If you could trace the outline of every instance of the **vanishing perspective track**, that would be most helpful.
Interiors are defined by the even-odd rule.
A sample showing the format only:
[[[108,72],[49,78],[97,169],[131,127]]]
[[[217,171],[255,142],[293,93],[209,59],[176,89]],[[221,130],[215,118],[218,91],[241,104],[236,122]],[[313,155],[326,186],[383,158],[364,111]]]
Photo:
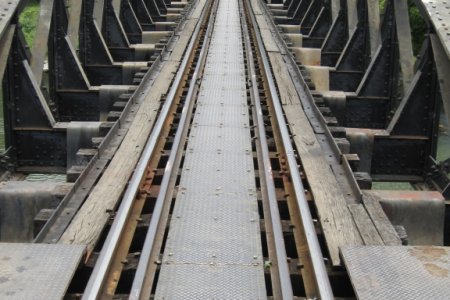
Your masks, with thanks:
[[[133,299],[182,299],[214,298],[218,295],[227,298],[265,299],[269,297],[288,299],[307,296],[330,300],[333,295],[313,217],[311,195],[304,187],[307,183],[299,166],[300,162],[292,145],[271,70],[252,11],[246,1],[210,1],[202,14],[143,153],[127,189],[102,242],[94,250],[87,265],[94,266],[89,281],[72,290],[68,294],[83,294],[83,299],[97,299],[107,297],[129,297]],[[84,272],[91,272],[86,266]]]

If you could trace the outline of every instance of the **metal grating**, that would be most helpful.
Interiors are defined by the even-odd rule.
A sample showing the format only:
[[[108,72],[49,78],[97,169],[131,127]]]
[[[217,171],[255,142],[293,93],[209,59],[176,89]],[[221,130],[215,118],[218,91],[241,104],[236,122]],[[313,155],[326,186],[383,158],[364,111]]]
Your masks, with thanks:
[[[200,89],[198,102],[189,139],[178,193],[164,253],[163,262],[157,287],[155,299],[266,299],[266,295],[261,244],[254,169],[252,152],[246,91],[246,82],[238,1],[221,0],[219,4],[213,33]]]
[[[0,243],[0,299],[45,299],[49,300],[54,299],[62,299],[80,262],[85,250],[85,245],[30,244]]]
[[[343,247],[342,256],[358,299],[384,300],[393,299],[397,300],[430,299],[448,299],[450,294],[450,249],[445,247],[427,246],[416,246],[412,247],[398,246],[357,246],[353,247]]]

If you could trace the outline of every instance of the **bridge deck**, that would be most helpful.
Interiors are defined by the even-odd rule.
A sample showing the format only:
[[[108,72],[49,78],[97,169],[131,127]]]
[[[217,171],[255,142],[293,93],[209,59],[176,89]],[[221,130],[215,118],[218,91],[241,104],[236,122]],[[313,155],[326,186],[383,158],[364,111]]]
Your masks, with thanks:
[[[450,251],[448,247],[426,246],[397,246],[393,247],[379,246],[357,246],[355,247],[343,247],[342,254],[353,286],[358,299],[447,299],[449,294],[450,279],[448,275],[450,268],[449,257]]]
[[[246,82],[238,1],[227,1],[221,0],[219,5],[195,114],[186,154],[179,191],[175,205],[155,299],[207,299],[219,297],[230,299],[264,299],[266,295],[256,193],[255,174],[253,162],[246,89]]]
[[[44,299],[55,300],[63,298],[73,276],[76,271],[85,251],[85,246],[81,245],[59,245],[37,244],[15,243],[0,243],[0,299]]]

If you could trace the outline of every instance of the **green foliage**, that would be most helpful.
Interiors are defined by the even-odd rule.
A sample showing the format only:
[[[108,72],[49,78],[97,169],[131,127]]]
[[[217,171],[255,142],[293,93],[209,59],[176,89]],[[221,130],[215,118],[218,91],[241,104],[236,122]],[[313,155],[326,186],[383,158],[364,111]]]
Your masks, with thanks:
[[[36,32],[36,26],[38,21],[39,15],[39,0],[29,0],[27,7],[23,11],[19,17],[19,21],[26,40],[30,48],[33,44]]]
[[[409,12],[411,31],[412,37],[413,51],[416,56],[419,52],[425,37],[427,30],[427,26],[425,22],[420,14],[419,10],[412,0],[408,0],[409,8]]]
[[[409,14],[411,30],[412,37],[413,51],[415,55],[418,55],[421,47],[424,40],[424,37],[427,31],[427,26],[420,13],[416,5],[415,4],[414,0],[408,0]],[[380,11],[383,13],[386,6],[386,2],[389,0],[379,0]]]

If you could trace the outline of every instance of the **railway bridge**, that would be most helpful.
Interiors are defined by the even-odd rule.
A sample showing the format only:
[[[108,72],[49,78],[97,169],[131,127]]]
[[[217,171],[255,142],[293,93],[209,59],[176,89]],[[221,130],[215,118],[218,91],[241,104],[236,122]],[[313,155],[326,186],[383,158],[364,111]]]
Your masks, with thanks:
[[[28,0],[1,0],[0,5],[0,68],[5,146],[0,153],[0,299],[448,299],[450,294],[450,158],[445,132],[450,116],[450,1],[425,0],[40,0],[36,35],[32,45],[24,36],[21,20]],[[410,7],[418,11],[424,27],[423,36],[411,35]]]

